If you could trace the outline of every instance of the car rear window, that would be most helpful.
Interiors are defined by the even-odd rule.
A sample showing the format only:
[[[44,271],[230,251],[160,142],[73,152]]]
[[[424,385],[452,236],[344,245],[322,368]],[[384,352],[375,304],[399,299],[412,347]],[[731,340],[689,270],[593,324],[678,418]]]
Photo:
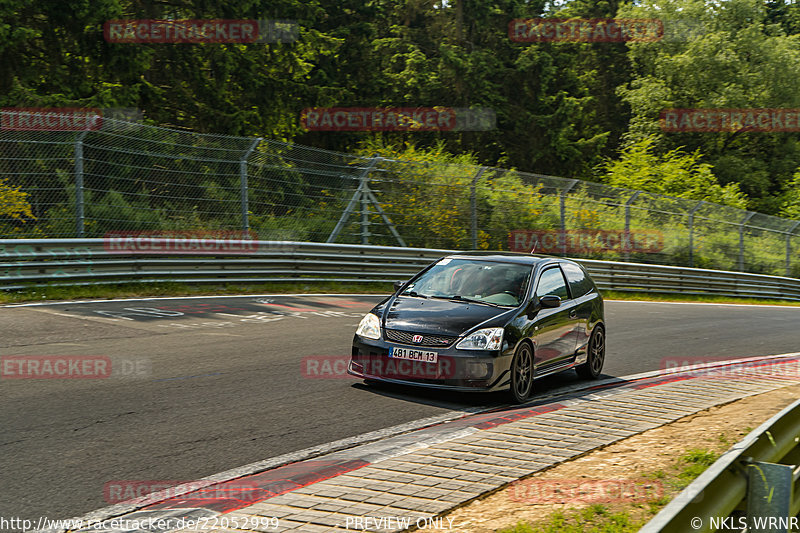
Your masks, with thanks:
[[[591,292],[594,288],[593,283],[582,268],[574,264],[566,263],[562,263],[561,266],[565,273],[570,287],[570,291],[575,299]]]

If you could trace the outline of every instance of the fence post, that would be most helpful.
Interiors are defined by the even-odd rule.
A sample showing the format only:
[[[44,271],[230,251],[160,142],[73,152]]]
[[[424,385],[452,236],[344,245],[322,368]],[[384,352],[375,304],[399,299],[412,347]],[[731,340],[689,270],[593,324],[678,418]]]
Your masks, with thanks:
[[[637,191],[626,201],[625,208],[625,221],[624,236],[625,240],[623,244],[624,248],[624,258],[627,263],[630,259],[630,205],[641,193],[641,191]]]
[[[701,199],[695,207],[690,210],[688,223],[689,227],[689,266],[694,268],[693,249],[693,240],[694,218],[696,211],[705,203]]]
[[[569,182],[567,187],[560,192],[560,215],[561,229],[559,237],[561,246],[562,256],[567,256],[566,229],[566,215],[565,200],[566,196],[579,180],[578,179],[574,179]]]
[[[248,149],[243,155],[239,162],[240,168],[240,194],[242,230],[243,234],[242,238],[247,238],[249,229],[249,210],[248,185],[247,162],[250,156],[262,139],[259,137],[254,140]]]
[[[77,134],[74,150],[75,193],[76,209],[76,230],[77,238],[84,238],[85,234],[85,214],[84,195],[83,143],[84,139],[88,133],[88,129]]]
[[[471,233],[472,249],[476,251],[478,247],[477,242],[477,215],[476,184],[485,171],[487,167],[480,167],[479,169],[473,178],[471,183],[470,194],[470,204],[471,226]]]
[[[746,215],[740,223],[739,232],[739,262],[738,260],[739,271],[744,272],[744,232],[745,224],[757,213],[748,211]]]
[[[368,172],[363,172],[360,178],[361,180],[360,190],[361,189],[360,201],[361,205],[361,221],[360,225],[361,229],[361,245],[369,245],[369,200],[368,196],[365,192],[368,185],[367,180]]]
[[[790,277],[791,273],[791,240],[793,233],[800,225],[800,221],[795,221],[795,222],[788,231],[786,235],[786,246],[785,269],[785,273],[786,277]]]

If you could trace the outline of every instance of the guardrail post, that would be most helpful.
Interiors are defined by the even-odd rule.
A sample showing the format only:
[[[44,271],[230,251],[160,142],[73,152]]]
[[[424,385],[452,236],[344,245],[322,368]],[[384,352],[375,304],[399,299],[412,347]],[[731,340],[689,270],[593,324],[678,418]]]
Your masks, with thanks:
[[[240,168],[240,191],[241,213],[241,219],[243,238],[246,238],[249,230],[249,209],[248,186],[247,161],[252,153],[263,138],[256,138],[252,143],[248,149],[243,155],[239,162]]]
[[[694,260],[693,255],[694,249],[693,242],[694,218],[696,211],[705,203],[701,199],[695,207],[690,210],[689,215],[688,223],[689,229],[689,266],[694,268]]]
[[[88,133],[88,129],[78,134],[74,149],[75,194],[76,210],[76,233],[78,238],[82,238],[85,236],[84,187],[83,150],[83,143],[84,139]]]
[[[771,532],[788,533],[787,517],[793,516],[790,512],[793,480],[793,466],[764,462],[755,462],[747,465],[747,532]]]
[[[625,242],[623,243],[624,249],[624,255],[625,261],[629,261],[630,257],[630,247],[631,249],[630,240],[630,205],[642,192],[637,190],[625,204],[625,234],[624,232]]]
[[[785,269],[785,273],[786,277],[791,277],[791,239],[795,230],[800,226],[800,221],[796,221],[791,227],[788,231],[786,237],[786,246]]]
[[[757,213],[753,212],[747,212],[746,216],[743,219],[740,224],[739,231],[739,255],[738,266],[739,271],[744,272],[744,232],[745,224]]]
[[[574,179],[569,182],[566,188],[561,191],[560,196],[560,218],[561,228],[559,237],[561,246],[562,256],[567,256],[566,227],[566,211],[565,202],[566,196],[579,180],[578,179]]]
[[[476,250],[478,248],[477,241],[477,234],[478,230],[477,225],[477,210],[476,187],[478,181],[485,171],[487,167],[480,167],[472,180],[470,190],[470,205],[471,227],[471,233],[472,249]]]

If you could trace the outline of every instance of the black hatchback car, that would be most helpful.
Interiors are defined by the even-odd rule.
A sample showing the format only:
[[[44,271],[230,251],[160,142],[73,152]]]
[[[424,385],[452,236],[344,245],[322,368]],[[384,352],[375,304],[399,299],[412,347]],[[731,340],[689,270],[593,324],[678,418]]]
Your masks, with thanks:
[[[348,373],[369,380],[463,391],[486,391],[509,390],[515,402],[523,402],[532,394],[534,380],[550,374],[574,368],[581,377],[593,379],[600,375],[605,359],[605,329],[603,300],[591,278],[579,264],[560,258],[501,252],[464,252],[439,259],[406,282],[397,282],[395,293],[377,305],[361,320],[354,338]]]

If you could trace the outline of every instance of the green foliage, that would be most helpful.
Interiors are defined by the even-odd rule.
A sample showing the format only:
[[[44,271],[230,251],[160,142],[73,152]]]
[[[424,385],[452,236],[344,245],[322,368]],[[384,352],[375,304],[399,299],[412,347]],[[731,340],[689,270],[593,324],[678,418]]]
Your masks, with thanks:
[[[336,53],[341,41],[314,28],[324,13],[315,2],[283,1],[267,5],[251,0],[235,4],[188,1],[180,4],[142,4],[128,0],[102,0],[89,3],[81,0],[55,1],[26,1],[0,4],[0,106],[109,107],[135,107],[144,111],[149,119],[161,124],[240,135],[257,134],[274,138],[288,138],[301,132],[296,117],[301,108],[327,93],[327,84],[314,78],[313,72],[319,64]],[[102,38],[104,21],[119,19],[190,19],[194,18],[261,19],[266,18],[296,19],[302,23],[301,39],[297,43],[188,45],[109,43]]]
[[[758,0],[734,0],[716,3],[699,0],[646,0],[624,5],[619,15],[634,18],[658,18],[664,21],[667,32],[663,41],[629,43],[629,56],[636,68],[630,80],[618,86],[617,92],[631,108],[632,115],[625,138],[630,143],[656,135],[658,151],[664,154],[683,146],[691,153],[699,149],[722,184],[737,183],[749,199],[749,208],[774,213],[780,209],[773,199],[782,189],[800,163],[800,142],[794,133],[767,132],[665,133],[659,129],[659,112],[669,108],[800,108],[800,94],[796,89],[796,81],[800,73],[800,38],[797,34],[797,6],[782,10]]]
[[[439,144],[428,150],[419,149],[413,144],[386,144],[380,141],[364,143],[360,153],[390,158],[380,164],[382,180],[375,185],[376,193],[382,200],[382,207],[389,217],[416,246],[465,248],[470,246],[469,196],[471,180],[477,170],[472,155],[453,156],[445,152],[443,145]]]
[[[690,259],[686,206],[700,200],[800,218],[800,141],[794,133],[663,133],[657,120],[663,108],[800,108],[800,6],[783,2],[675,0],[546,2],[542,0],[426,1],[297,0],[142,4],[129,0],[0,2],[0,106],[134,107],[144,111],[147,121],[194,131],[287,140],[286,154],[294,141],[317,147],[387,157],[373,188],[409,245],[471,248],[470,188],[479,164],[492,167],[475,183],[479,249],[507,248],[509,230],[560,228],[560,202],[554,187],[534,182],[521,171],[597,180],[628,189],[644,189],[631,215],[630,230],[663,231],[665,247],[658,256],[612,250],[589,257],[663,262],[720,268],[738,268],[738,236],[731,225],[698,216],[694,228],[694,253]],[[87,235],[100,236],[109,227],[134,230],[239,228],[237,163],[201,157],[181,131],[147,132],[127,139],[130,144],[157,141],[169,146],[163,154],[115,153],[113,159],[90,142],[84,147]],[[343,157],[341,177],[304,172],[295,158],[255,152],[250,169],[250,225],[261,237],[324,241],[350,198],[357,163]],[[30,191],[28,211],[13,211],[0,229],[5,237],[73,235],[76,204],[71,170],[56,167],[73,156],[69,140],[44,158],[28,137],[3,147],[0,175],[17,176],[12,158],[30,159],[20,191]],[[497,112],[497,129],[482,132],[350,133],[306,132],[298,125],[301,109],[318,106],[483,107]],[[296,20],[302,29],[293,43],[187,45],[107,43],[102,34],[104,21],[127,18],[263,18]],[[667,36],[656,43],[514,43],[507,34],[511,18],[545,17],[656,17],[667,23]],[[564,202],[568,229],[624,229],[626,191],[608,199],[591,185],[578,183]],[[786,242],[781,234],[747,235],[746,269],[784,275]],[[248,144],[225,140],[212,147],[243,154]],[[355,242],[359,231],[355,215],[345,229],[347,242]],[[369,237],[372,243],[395,244],[385,232]],[[722,218],[734,224],[742,213],[730,211]],[[373,211],[369,223],[382,228],[381,218]],[[800,262],[793,258],[789,269],[800,275]],[[688,200],[683,204],[658,194]],[[789,247],[800,249],[799,237]]]
[[[680,479],[687,483],[693,480],[701,474],[712,464],[717,460],[718,454],[709,450],[701,449],[691,449],[679,458],[679,463],[683,467],[678,475]]]
[[[0,178],[0,217],[9,217],[14,220],[23,222],[27,219],[31,219],[35,218],[31,210],[31,206],[27,199],[28,193],[20,190],[20,187],[9,184],[7,178]]]
[[[604,166],[604,181],[612,186],[636,190],[641,190],[685,199],[702,200],[743,209],[746,205],[746,199],[734,182],[721,187],[714,175],[710,164],[702,163],[699,150],[689,154],[677,148],[660,155],[655,150],[655,140],[651,137],[646,137],[628,146],[622,153],[620,159],[607,162]]]
[[[306,132],[298,125],[301,109],[317,106],[436,106],[492,108],[497,113],[498,129],[482,132],[386,133],[392,141],[405,141],[413,134],[418,147],[444,146],[448,152],[474,154],[479,163],[592,180],[598,163],[614,155],[623,140],[629,143],[656,135],[654,150],[664,156],[683,146],[690,155],[699,149],[722,186],[735,182],[749,198],[749,208],[776,214],[782,207],[778,199],[800,162],[800,143],[792,133],[662,134],[657,121],[660,110],[671,107],[800,107],[796,81],[800,75],[800,8],[794,4],[745,0],[711,3],[700,0],[648,0],[637,2],[575,0],[560,3],[520,0],[401,2],[351,0],[200,2],[142,4],[128,0],[23,1],[0,4],[0,106],[79,106],[140,108],[151,122],[199,131],[268,137],[346,151],[353,150],[367,135]],[[102,34],[104,21],[127,18],[273,18],[296,20],[301,27],[298,40],[290,43],[187,45],[107,43]],[[662,41],[621,43],[514,43],[507,34],[511,18],[542,17],[656,17],[667,21],[667,34]]]
[[[16,237],[24,235],[26,222],[36,218],[33,213],[31,206],[28,200],[28,194],[20,189],[20,187],[9,184],[7,178],[0,178],[0,234],[4,234]]]
[[[782,196],[781,215],[785,217],[797,220],[800,220],[800,170],[795,173],[792,179],[787,185],[785,192]]]
[[[560,213],[557,196],[542,193],[543,185],[527,185],[516,172],[500,172],[498,177],[482,179],[478,184],[479,197],[490,213],[485,224],[478,225],[487,228],[489,239],[488,247],[495,249],[503,249],[508,247],[508,234],[510,230],[521,229],[558,229],[560,222]]]
[[[586,532],[599,533],[633,533],[639,530],[644,523],[631,519],[628,513],[622,512],[610,513],[604,505],[592,505],[577,513],[573,512],[568,515],[561,511],[555,511],[548,517],[548,521],[544,524],[535,526],[521,521],[515,527],[500,529],[497,533],[582,533]]]

